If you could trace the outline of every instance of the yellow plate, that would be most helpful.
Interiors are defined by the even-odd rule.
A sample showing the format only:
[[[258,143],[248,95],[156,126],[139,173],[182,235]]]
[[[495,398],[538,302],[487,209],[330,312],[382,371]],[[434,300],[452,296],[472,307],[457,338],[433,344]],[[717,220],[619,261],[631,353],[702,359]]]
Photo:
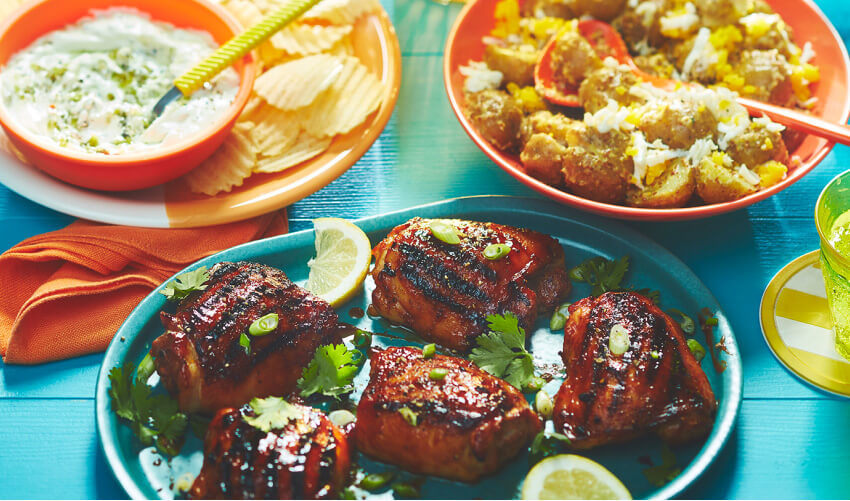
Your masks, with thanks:
[[[792,261],[776,274],[767,287],[762,298],[760,309],[760,322],[766,342],[777,359],[794,374],[819,389],[841,396],[850,397],[850,362],[837,353],[834,347],[834,333],[825,294],[825,289],[819,261],[819,251],[813,251]]]
[[[382,9],[378,12],[363,16],[355,24],[351,36],[355,54],[372,73],[378,76],[385,89],[380,107],[361,125],[346,134],[337,136],[326,152],[296,167],[275,174],[255,174],[246,180],[244,184],[230,192],[211,197],[193,194],[179,181],[167,185],[164,192],[165,205],[170,227],[193,227],[232,222],[263,214],[291,204],[317,191],[338,177],[361,158],[382,132],[391,115],[397,99],[401,80],[401,60],[399,43],[389,16]]]

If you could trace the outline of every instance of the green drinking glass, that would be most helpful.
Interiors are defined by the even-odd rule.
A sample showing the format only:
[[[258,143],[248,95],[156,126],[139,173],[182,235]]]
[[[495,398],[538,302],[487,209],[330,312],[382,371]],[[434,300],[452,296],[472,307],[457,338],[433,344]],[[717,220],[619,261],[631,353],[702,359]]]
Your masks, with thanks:
[[[827,300],[832,319],[835,336],[835,349],[845,358],[850,360],[850,170],[834,178],[824,189],[818,199],[815,210],[815,220],[820,239],[820,261],[826,288]]]

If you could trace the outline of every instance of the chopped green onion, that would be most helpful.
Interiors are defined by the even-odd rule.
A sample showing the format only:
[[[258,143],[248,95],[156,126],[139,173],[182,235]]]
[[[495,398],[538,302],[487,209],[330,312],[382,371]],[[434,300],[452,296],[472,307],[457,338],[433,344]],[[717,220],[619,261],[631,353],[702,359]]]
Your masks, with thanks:
[[[650,352],[651,357],[654,359],[659,359],[660,357],[660,353],[657,351],[654,350]]]
[[[706,352],[703,346],[699,342],[694,339],[687,339],[687,346],[694,356],[697,362],[701,362],[705,356]]]
[[[456,245],[460,243],[460,239],[457,233],[455,226],[444,220],[437,219],[430,221],[429,228],[434,236],[445,243],[452,245]]]
[[[240,336],[239,341],[239,345],[243,347],[245,350],[246,354],[250,354],[250,344],[251,342],[247,335],[243,332]]]
[[[329,413],[328,417],[333,424],[339,427],[345,426],[355,421],[355,415],[349,411],[344,409],[339,409],[341,410],[336,410]]]
[[[354,500],[358,499],[356,494],[354,490],[350,487],[346,487],[341,491],[340,495],[340,499],[347,500]]]
[[[420,493],[418,488],[408,483],[396,483],[392,485],[392,488],[394,495],[404,498],[416,498],[420,497]]]
[[[448,373],[448,370],[443,368],[436,368],[431,370],[429,374],[429,379],[436,381],[441,381],[445,378]]]
[[[136,377],[138,382],[146,383],[155,370],[155,367],[152,355],[151,353],[148,353],[139,364],[137,368]]]
[[[629,334],[625,326],[621,324],[616,324],[610,329],[609,344],[609,348],[612,354],[617,355],[621,355],[628,351],[630,344],[630,339]]]
[[[249,333],[253,336],[261,336],[266,335],[274,331],[277,327],[279,323],[279,317],[277,313],[270,313],[254,321],[249,328]]]
[[[426,344],[422,349],[422,354],[423,358],[428,359],[434,357],[434,356],[436,352],[436,348],[435,344]]]
[[[362,489],[369,491],[374,491],[380,489],[390,482],[395,476],[394,472],[384,472],[382,473],[372,473],[365,476],[358,484]]]
[[[407,407],[401,407],[398,411],[402,416],[407,423],[412,426],[417,426],[418,422],[418,415],[413,411]]]
[[[354,345],[358,348],[362,349],[370,347],[372,342],[372,333],[358,329],[355,333],[353,341]]]
[[[717,326],[718,324],[719,323],[717,318],[715,317],[711,317],[705,320],[705,325],[713,326]]]
[[[681,311],[674,308],[667,311],[672,315],[678,315],[683,319],[679,323],[683,331],[688,335],[693,335],[695,331],[695,325],[693,319]]]
[[[546,381],[542,378],[538,376],[532,376],[523,388],[523,392],[536,392],[540,390],[545,385]]]
[[[483,252],[484,257],[490,260],[494,260],[499,259],[509,254],[511,250],[511,246],[502,243],[500,244],[491,244],[486,247]]]
[[[558,331],[564,328],[569,317],[569,312],[568,308],[570,307],[572,303],[564,303],[557,308],[554,312],[550,320],[550,330],[554,331]]]
[[[550,396],[546,391],[541,389],[535,396],[535,408],[539,414],[545,418],[549,418],[553,415],[554,406],[553,402]]]

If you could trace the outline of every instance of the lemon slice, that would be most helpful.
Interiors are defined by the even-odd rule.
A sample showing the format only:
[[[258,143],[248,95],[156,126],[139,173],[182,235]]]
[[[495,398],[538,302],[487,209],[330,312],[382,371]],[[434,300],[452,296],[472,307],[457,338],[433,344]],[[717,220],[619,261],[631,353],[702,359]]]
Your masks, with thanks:
[[[591,460],[580,456],[568,454],[563,454],[544,459],[531,469],[525,479],[522,489],[522,499],[624,499],[629,500],[633,498],[622,482],[603,466]]]
[[[337,306],[345,302],[358,292],[364,280],[371,261],[371,244],[366,234],[357,226],[343,219],[335,218],[320,218],[314,220],[316,257],[307,262],[310,269],[306,289],[329,302],[333,306]]]

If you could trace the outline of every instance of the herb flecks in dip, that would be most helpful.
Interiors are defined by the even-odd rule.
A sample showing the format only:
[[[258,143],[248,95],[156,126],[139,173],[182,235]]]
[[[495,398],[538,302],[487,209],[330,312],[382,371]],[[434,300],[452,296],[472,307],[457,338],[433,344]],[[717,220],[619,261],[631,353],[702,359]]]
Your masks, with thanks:
[[[11,116],[28,130],[63,147],[89,153],[122,154],[170,145],[207,127],[232,104],[239,86],[239,75],[231,68],[221,73],[210,85],[169,106],[162,115],[154,121],[152,107],[172,85],[174,80],[217,47],[211,36],[205,32],[177,28],[171,24],[152,21],[145,13],[125,8],[113,8],[108,10],[92,11],[91,16],[65,28],[45,35],[11,58],[0,74],[0,90],[3,102]]]

